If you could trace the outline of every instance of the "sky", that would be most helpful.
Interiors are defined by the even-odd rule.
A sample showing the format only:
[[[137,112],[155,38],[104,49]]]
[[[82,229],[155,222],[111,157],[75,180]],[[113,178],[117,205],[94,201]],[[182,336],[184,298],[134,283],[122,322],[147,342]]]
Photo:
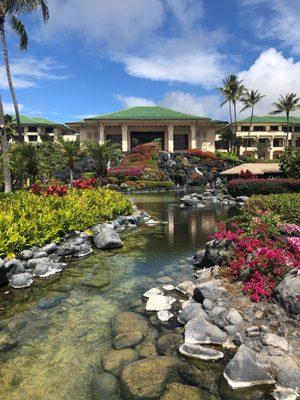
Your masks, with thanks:
[[[21,114],[44,117],[59,122],[68,122],[139,105],[158,105],[180,111],[216,119],[229,120],[227,106],[220,107],[222,100],[217,89],[227,74],[236,73],[248,88],[258,90],[265,96],[256,109],[256,114],[266,114],[273,110],[272,104],[280,95],[295,91],[300,97],[300,0],[84,0],[48,0],[50,18],[47,24],[42,21],[41,13],[19,16],[26,26],[30,40],[28,51],[19,51],[17,37],[6,24],[11,67]],[[13,113],[1,52],[0,57],[0,89],[6,113]],[[239,113],[240,118],[248,117],[247,113]]]

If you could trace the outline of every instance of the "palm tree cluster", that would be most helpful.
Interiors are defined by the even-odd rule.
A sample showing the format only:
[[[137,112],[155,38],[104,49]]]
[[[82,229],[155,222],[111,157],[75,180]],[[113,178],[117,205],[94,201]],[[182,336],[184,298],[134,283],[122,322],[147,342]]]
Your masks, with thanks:
[[[229,111],[229,115],[230,123],[229,127],[222,132],[221,136],[223,140],[227,141],[228,145],[228,150],[235,147],[236,151],[241,144],[241,138],[236,137],[237,121],[237,105],[239,101],[242,105],[241,112],[248,110],[251,110],[250,117],[250,121],[245,150],[246,152],[249,145],[251,131],[253,123],[254,109],[264,96],[257,90],[250,90],[245,87],[242,80],[239,80],[238,75],[231,74],[223,79],[223,86],[218,89],[221,94],[224,98],[224,100],[220,107],[228,103]],[[290,113],[300,109],[300,98],[294,93],[289,93],[284,96],[280,95],[278,101],[273,103],[275,110],[270,112],[271,115],[286,113],[287,128],[285,142],[285,147],[288,147],[289,128],[290,124],[289,123]]]

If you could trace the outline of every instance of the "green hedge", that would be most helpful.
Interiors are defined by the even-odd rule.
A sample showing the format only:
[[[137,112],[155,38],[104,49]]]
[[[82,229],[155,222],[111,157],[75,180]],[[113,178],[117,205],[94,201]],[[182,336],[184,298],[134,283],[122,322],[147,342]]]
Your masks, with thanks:
[[[289,193],[298,192],[300,191],[300,179],[283,179],[277,178],[275,179],[235,179],[230,181],[227,186],[229,194],[233,196],[247,196],[263,194]]]
[[[175,184],[173,182],[169,181],[126,181],[125,183],[129,188],[138,189],[150,189],[148,190],[155,189],[165,189],[169,190],[175,188]]]
[[[249,214],[253,216],[257,215],[261,211],[268,211],[273,213],[279,216],[281,220],[286,222],[300,225],[300,193],[296,193],[292,194],[279,194],[254,196],[249,199],[246,203],[244,207],[243,214]]]
[[[103,221],[112,219],[121,214],[129,214],[132,210],[132,205],[130,201],[121,194],[115,191],[102,189],[96,189],[82,190],[72,189],[65,197],[49,196],[39,196],[31,194],[26,191],[19,191],[9,195],[0,195],[0,256],[10,256],[25,248],[35,245],[43,245],[52,241],[56,241],[64,232],[75,230],[85,230]]]

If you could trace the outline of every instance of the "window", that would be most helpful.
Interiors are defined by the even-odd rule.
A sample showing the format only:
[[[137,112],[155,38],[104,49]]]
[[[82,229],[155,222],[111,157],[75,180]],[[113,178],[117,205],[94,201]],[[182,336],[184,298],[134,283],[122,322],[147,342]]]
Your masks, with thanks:
[[[207,139],[207,132],[203,132],[202,135],[203,139]]]
[[[227,150],[228,146],[228,142],[227,144],[226,140],[220,140],[215,142],[215,146],[217,150],[225,150],[223,149]]]
[[[248,138],[250,139],[244,138],[243,141],[243,147],[254,147],[255,142],[254,144],[254,138]]]
[[[46,127],[45,129],[45,133],[52,134],[50,133],[54,133],[54,128],[52,127]]]
[[[28,135],[28,138],[29,142],[37,142],[38,138],[36,135]]]
[[[265,145],[269,144],[269,139],[265,138],[260,138],[259,137],[258,142],[262,144],[267,144]]]
[[[266,127],[264,126],[254,126],[253,129],[255,131],[265,131],[266,129]]]
[[[295,143],[296,148],[297,147],[300,147],[300,139],[297,139]]]
[[[300,132],[300,126],[295,126],[294,128],[294,132]]]
[[[285,132],[287,132],[287,126],[282,126],[282,130]],[[289,128],[289,132],[292,132],[292,127],[290,124]]]
[[[29,132],[36,133],[38,132],[38,128],[35,126],[29,126],[28,129]]]
[[[275,138],[273,141],[273,147],[283,147],[284,145],[284,139],[282,138]]]
[[[94,132],[94,139],[99,140],[99,133],[98,132]]]
[[[279,130],[279,126],[275,125],[271,125],[270,127],[270,131],[278,131]]]
[[[106,138],[107,142],[108,140],[115,144],[119,145],[121,148],[122,144],[122,135],[114,134],[106,134]]]
[[[249,126],[245,125],[241,126],[241,131],[246,132],[250,131],[249,130]]]
[[[178,134],[174,135],[174,149],[175,151],[182,150],[188,150],[188,135],[186,134]]]

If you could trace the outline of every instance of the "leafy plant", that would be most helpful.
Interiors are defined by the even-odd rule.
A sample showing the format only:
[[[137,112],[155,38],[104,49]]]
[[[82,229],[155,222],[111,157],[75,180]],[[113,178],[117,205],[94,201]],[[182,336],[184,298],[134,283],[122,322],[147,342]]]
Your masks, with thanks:
[[[269,179],[235,179],[230,181],[227,186],[229,194],[233,196],[249,196],[257,194],[265,194],[265,195],[274,193],[285,193],[300,192],[300,179],[289,179],[279,178],[273,179]]]
[[[284,153],[281,157],[280,162],[280,167],[283,172],[285,176],[292,178],[300,179],[300,148],[294,148],[288,147],[290,148],[286,148]]]

